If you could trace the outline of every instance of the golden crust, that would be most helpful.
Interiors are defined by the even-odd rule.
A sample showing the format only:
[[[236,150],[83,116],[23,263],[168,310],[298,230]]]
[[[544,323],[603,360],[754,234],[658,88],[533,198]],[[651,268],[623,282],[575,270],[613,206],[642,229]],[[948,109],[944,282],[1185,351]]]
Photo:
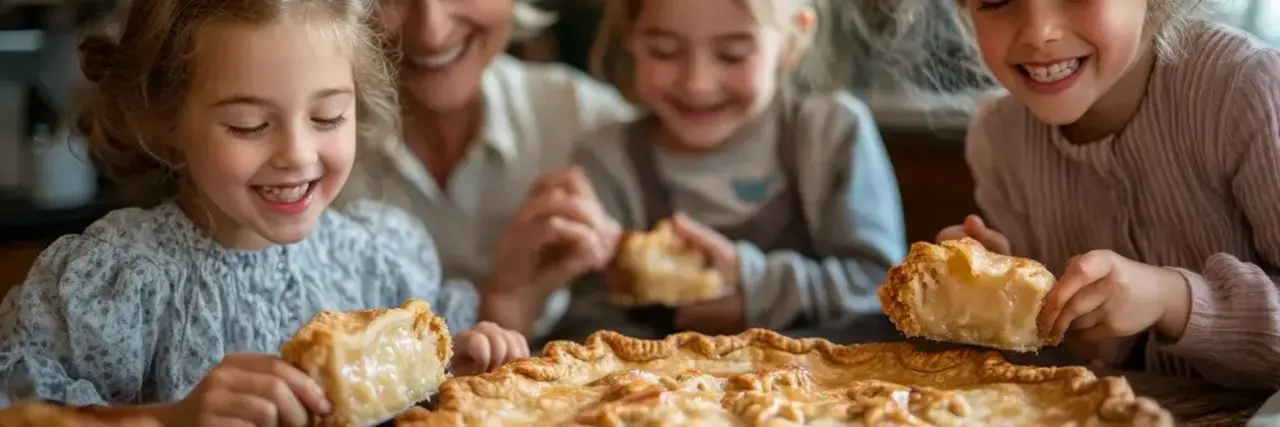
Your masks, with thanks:
[[[627,290],[617,290],[610,298],[614,304],[623,306],[657,304],[671,306],[677,306],[724,297],[729,290],[720,273],[714,269],[708,268],[706,258],[695,249],[688,246],[674,231],[670,222],[663,220],[651,232],[627,232],[620,243],[617,258],[619,266],[631,276],[631,289]]]
[[[968,348],[935,353],[920,352],[907,343],[841,346],[822,339],[792,339],[770,331],[753,329],[738,335],[713,337],[694,333],[675,334],[659,341],[633,339],[607,330],[595,334],[583,345],[567,342],[550,342],[541,357],[512,362],[488,374],[450,379],[441,389],[436,412],[413,408],[397,419],[398,427],[505,425],[615,426],[632,425],[800,425],[812,423],[855,425],[1063,425],[1073,421],[1080,425],[1172,426],[1171,415],[1149,399],[1136,397],[1123,377],[1097,378],[1083,367],[1046,368],[1012,365],[996,352]]]
[[[0,426],[11,427],[162,427],[159,421],[147,415],[139,413],[126,413],[122,411],[112,411],[104,407],[79,407],[63,406],[33,401],[23,401],[15,404],[0,411]]]
[[[1042,301],[1056,279],[1044,266],[1033,260],[1002,255],[987,251],[980,243],[967,237],[959,240],[944,241],[937,245],[924,242],[914,242],[905,261],[889,271],[885,284],[877,291],[883,310],[900,331],[909,336],[1017,351],[1035,351],[1040,348],[1059,344],[1063,338],[1061,334],[1047,336],[1037,329],[1035,320],[1042,306]]]
[[[314,421],[316,425],[338,427],[370,425],[391,418],[407,408],[428,398],[446,378],[445,368],[452,351],[449,332],[443,319],[434,315],[428,303],[410,299],[399,308],[351,311],[346,312],[322,311],[296,333],[281,349],[281,357],[312,377],[324,388],[333,408],[331,413]]]

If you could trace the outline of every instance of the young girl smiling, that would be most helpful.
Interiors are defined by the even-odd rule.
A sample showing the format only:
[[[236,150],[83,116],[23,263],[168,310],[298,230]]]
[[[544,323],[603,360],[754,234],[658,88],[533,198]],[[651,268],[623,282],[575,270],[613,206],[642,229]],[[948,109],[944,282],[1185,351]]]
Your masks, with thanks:
[[[1069,331],[1068,342],[1102,362],[1116,364],[1128,359],[1131,365],[1170,375],[1198,375],[1231,387],[1276,387],[1280,379],[1280,291],[1274,278],[1280,265],[1280,219],[1273,212],[1280,195],[1280,52],[1238,31],[1188,17],[1199,1],[1159,0],[1133,2],[1045,0],[960,0],[985,66],[1010,93],[982,108],[968,132],[967,157],[976,182],[976,198],[990,224],[975,216],[940,233],[939,240],[971,235],[993,250],[1037,259],[1061,275],[1040,316],[1042,330]]]
[[[79,234],[60,238],[41,255],[23,285],[9,293],[0,308],[0,383],[11,400],[36,397],[76,404],[151,404],[111,409],[145,411],[168,425],[304,425],[310,413],[329,411],[324,395],[309,377],[275,357],[281,344],[318,311],[390,307],[412,298],[427,300],[457,333],[456,372],[481,371],[528,352],[522,336],[487,324],[476,325],[479,298],[470,286],[442,285],[431,237],[408,214],[373,203],[358,203],[341,213],[327,208],[347,178],[357,146],[394,132],[397,102],[380,44],[365,21],[372,13],[361,1],[201,1],[137,0],[130,2],[120,38],[92,37],[82,44],[84,74],[93,82],[92,104],[83,123],[94,157],[121,189],[133,191],[140,207],[114,211]]]

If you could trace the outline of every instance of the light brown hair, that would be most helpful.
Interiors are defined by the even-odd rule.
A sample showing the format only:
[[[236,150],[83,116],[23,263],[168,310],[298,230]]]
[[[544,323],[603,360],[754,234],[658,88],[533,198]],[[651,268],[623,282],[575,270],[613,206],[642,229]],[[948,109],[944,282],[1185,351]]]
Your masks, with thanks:
[[[840,60],[842,52],[832,48],[832,38],[841,32],[833,25],[828,25],[825,19],[851,0],[737,0],[763,25],[780,29],[787,33],[794,48],[804,49],[805,53],[791,76],[794,83],[792,87],[807,90],[822,90],[842,87],[847,77],[846,69],[842,66],[848,62]],[[625,39],[634,29],[634,23],[645,0],[610,0],[606,3],[604,15],[598,33],[591,50],[589,67],[593,75],[616,86],[629,98],[634,99],[634,60],[625,47]],[[795,16],[805,8],[811,8],[817,17],[818,24],[812,40],[805,40],[796,25]]]
[[[398,128],[399,109],[392,71],[386,53],[387,42],[378,36],[372,0],[132,0],[124,3],[118,29],[87,36],[80,45],[82,72],[90,82],[85,109],[77,121],[96,166],[111,180],[129,205],[152,206],[176,195],[185,178],[185,162],[176,142],[179,122],[188,94],[200,31],[211,25],[264,25],[295,18],[335,36],[351,57],[356,96],[358,142],[362,144],[390,137]]]

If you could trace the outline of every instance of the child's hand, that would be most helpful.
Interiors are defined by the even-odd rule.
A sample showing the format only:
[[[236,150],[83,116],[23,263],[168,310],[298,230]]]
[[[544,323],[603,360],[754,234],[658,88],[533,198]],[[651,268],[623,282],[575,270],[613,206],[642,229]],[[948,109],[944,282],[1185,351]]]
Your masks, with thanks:
[[[1181,337],[1186,324],[1190,306],[1189,286],[1180,273],[1171,269],[1157,267],[1130,260],[1110,251],[1100,250],[1090,252],[1070,260],[1064,273],[1047,296],[1038,320],[1039,328],[1059,334],[1070,330],[1083,341],[1093,342],[1136,335],[1155,325],[1158,333],[1175,340]]]
[[[232,354],[226,356],[219,365],[212,369],[187,397],[176,405],[174,425],[208,426],[306,426],[309,420],[309,412],[326,415],[330,410],[330,404],[320,386],[311,378],[293,366],[276,357],[264,354]]]
[[[453,342],[455,351],[451,364],[453,373],[457,375],[471,375],[491,371],[508,362],[530,356],[529,346],[524,336],[514,331],[508,330],[490,322],[481,322],[473,328],[456,337]]]
[[[673,231],[691,247],[697,250],[706,256],[712,267],[720,273],[725,283],[735,287],[739,281],[738,259],[734,243],[719,233],[701,224],[684,214],[675,214],[672,219]]]
[[[984,221],[978,215],[968,215],[962,224],[946,227],[937,234],[936,241],[941,242],[947,240],[957,240],[967,236],[976,240],[991,252],[1007,255],[1012,255],[1008,239],[1001,233],[986,227]]]
[[[690,330],[712,335],[726,335],[740,333],[745,329],[746,322],[745,309],[745,302],[741,294],[737,293],[720,299],[686,305],[676,309],[674,324],[678,330]]]

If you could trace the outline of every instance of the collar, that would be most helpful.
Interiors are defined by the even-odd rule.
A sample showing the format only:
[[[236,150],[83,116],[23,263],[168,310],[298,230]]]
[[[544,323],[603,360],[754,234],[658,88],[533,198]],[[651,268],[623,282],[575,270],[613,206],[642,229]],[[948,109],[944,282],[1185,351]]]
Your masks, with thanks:
[[[481,130],[478,134],[476,143],[482,144],[502,157],[504,161],[509,161],[516,157],[518,153],[514,127],[519,125],[516,119],[509,114],[511,109],[515,107],[511,105],[509,92],[523,88],[504,87],[502,76],[503,72],[502,68],[507,66],[503,57],[498,57],[486,70],[481,80],[480,89],[483,98]]]

